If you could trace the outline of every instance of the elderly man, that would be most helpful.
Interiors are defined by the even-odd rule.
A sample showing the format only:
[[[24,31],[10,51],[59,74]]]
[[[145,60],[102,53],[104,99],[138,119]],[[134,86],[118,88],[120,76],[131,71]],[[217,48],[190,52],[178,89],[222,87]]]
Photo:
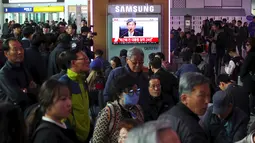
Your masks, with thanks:
[[[204,115],[207,109],[208,105],[210,101],[210,92],[209,81],[206,77],[201,74],[197,73],[185,73],[181,76],[179,84],[180,102],[178,104],[162,115],[160,116],[158,120],[169,120],[172,127],[177,133],[182,143],[208,143],[208,138],[206,134],[202,128],[199,124],[199,120],[200,120],[198,116],[200,116]]]
[[[110,96],[117,93],[112,93],[115,91],[112,91],[114,85],[113,84],[117,78],[117,77],[122,76],[129,74],[130,75],[136,79],[136,83],[140,89],[141,93],[142,96],[140,96],[139,103],[142,107],[143,109],[148,106],[149,95],[148,90],[148,80],[146,76],[144,75],[142,70],[144,61],[144,54],[142,50],[138,48],[134,47],[128,50],[127,57],[127,65],[123,67],[119,67],[111,71],[111,72],[108,77],[104,91],[105,102],[106,102],[112,99],[111,98]]]

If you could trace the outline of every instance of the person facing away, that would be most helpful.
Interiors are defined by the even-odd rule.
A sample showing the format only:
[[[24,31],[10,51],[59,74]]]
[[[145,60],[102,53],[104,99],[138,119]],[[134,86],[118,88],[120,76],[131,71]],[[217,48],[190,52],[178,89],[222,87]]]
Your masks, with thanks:
[[[237,55],[236,48],[235,44],[228,49],[228,54],[229,54],[231,58],[228,64],[228,65],[225,66],[225,72],[230,76],[231,80],[235,81],[236,83],[238,80],[238,78],[241,68],[242,65],[244,60],[243,59],[238,53]]]
[[[25,124],[24,117],[20,108],[10,103],[2,101],[0,101],[0,131],[1,129],[0,136],[0,142],[3,143],[27,143],[28,140],[27,139],[26,129],[27,129]]]
[[[59,42],[58,44],[50,54],[48,64],[48,77],[52,77],[51,76],[56,74],[60,72],[61,70],[57,65],[56,60],[59,54],[64,51],[70,50],[71,46],[70,47],[70,43],[72,39],[70,35],[65,33],[62,33],[58,38],[58,42]]]
[[[74,128],[75,131],[79,141],[84,142],[89,138],[90,128],[89,106],[89,101],[88,90],[86,82],[85,83],[86,80],[83,74],[89,71],[89,59],[86,54],[82,51],[78,49],[70,51],[67,52],[68,56],[66,56],[71,58],[68,61],[68,66],[67,73],[60,78],[59,81],[64,83],[68,85],[71,89],[72,96],[71,96],[73,108],[72,113],[68,118],[68,120],[70,128]]]
[[[184,64],[176,71],[175,75],[179,78],[185,73],[190,72],[200,72],[198,68],[194,63],[195,62],[191,60],[191,56],[187,53],[186,52],[183,56],[183,60]]]
[[[211,98],[210,95],[210,89],[209,85],[210,81],[206,77],[199,73],[188,72],[182,75],[180,79],[179,86],[180,102],[175,106],[160,116],[157,120],[168,120],[170,125],[174,131],[176,131],[182,143],[209,143],[209,139],[208,139],[207,135],[199,124],[200,118],[197,116],[203,116],[206,111]]]

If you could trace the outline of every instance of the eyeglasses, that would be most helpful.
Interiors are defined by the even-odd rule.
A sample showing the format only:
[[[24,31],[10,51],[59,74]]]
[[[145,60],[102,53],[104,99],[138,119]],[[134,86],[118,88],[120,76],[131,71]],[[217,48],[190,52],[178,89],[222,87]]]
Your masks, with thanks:
[[[79,58],[75,60],[81,60],[88,61],[90,59],[86,58]]]
[[[133,96],[136,92],[136,94],[140,94],[140,88],[136,89],[138,90],[130,90],[126,93],[128,93],[128,95]]]
[[[131,63],[135,65],[139,64],[137,65],[143,65],[144,63],[144,61],[134,61],[130,60]]]
[[[152,85],[149,87],[155,89],[158,88],[156,89],[161,88],[161,85],[160,84],[156,85]]]

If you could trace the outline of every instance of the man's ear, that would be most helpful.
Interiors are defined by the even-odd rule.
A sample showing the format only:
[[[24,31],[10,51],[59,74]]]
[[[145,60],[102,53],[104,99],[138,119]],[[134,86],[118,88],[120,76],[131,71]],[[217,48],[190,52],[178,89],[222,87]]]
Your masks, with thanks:
[[[9,56],[9,52],[8,51],[4,51],[5,58],[6,57],[8,57]]]
[[[180,97],[180,101],[184,104],[186,105],[187,104],[187,100],[188,96],[187,94],[182,94]]]

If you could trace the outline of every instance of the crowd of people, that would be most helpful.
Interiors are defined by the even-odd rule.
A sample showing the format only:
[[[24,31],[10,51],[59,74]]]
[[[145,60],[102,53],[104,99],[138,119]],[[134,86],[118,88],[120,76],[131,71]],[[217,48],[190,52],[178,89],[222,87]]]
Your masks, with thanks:
[[[49,24],[37,25],[32,22],[27,22],[22,26],[16,23],[11,24],[3,35],[0,50],[0,142],[19,143],[143,143],[255,143],[255,123],[249,124],[250,116],[255,114],[255,74],[255,40],[254,36],[255,16],[254,21],[250,23],[248,27],[242,26],[242,21],[233,20],[231,24],[225,20],[221,21],[205,20],[201,33],[196,35],[194,30],[185,33],[180,29],[171,31],[171,51],[172,57],[182,58],[183,64],[174,71],[174,63],[169,63],[162,52],[148,54],[149,63],[144,63],[145,56],[142,49],[134,47],[121,50],[119,55],[114,56],[109,61],[104,58],[104,52],[99,49],[91,52],[90,48],[93,44],[93,35],[85,20],[82,21],[81,35],[76,33],[77,24],[67,24],[63,20],[57,24],[53,23]],[[9,23],[8,18],[5,23]]]

